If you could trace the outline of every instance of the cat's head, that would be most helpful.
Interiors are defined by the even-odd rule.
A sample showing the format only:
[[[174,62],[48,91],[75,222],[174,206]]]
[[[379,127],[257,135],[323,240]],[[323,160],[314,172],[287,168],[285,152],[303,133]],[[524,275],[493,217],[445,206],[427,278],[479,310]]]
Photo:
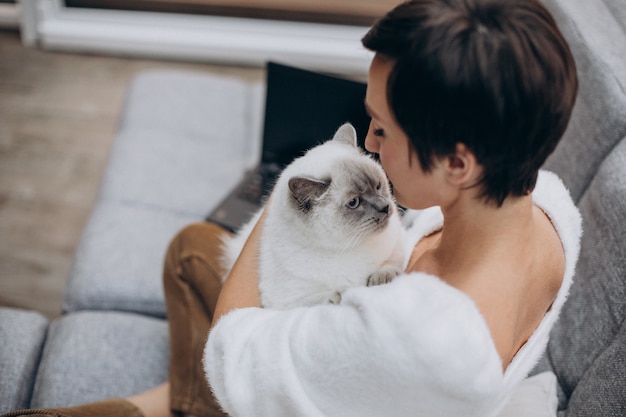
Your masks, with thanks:
[[[380,165],[359,150],[356,143],[356,133],[351,125],[343,125],[333,137],[334,155],[341,154],[341,156],[336,156],[323,176],[295,175],[288,180],[291,208],[297,212],[299,220],[308,226],[312,233],[341,240],[336,243],[340,246],[348,248],[374,233],[383,229],[388,223],[390,216],[395,215],[396,207],[390,191],[387,179]],[[342,148],[349,145],[353,149]],[[337,149],[337,144],[343,147]]]

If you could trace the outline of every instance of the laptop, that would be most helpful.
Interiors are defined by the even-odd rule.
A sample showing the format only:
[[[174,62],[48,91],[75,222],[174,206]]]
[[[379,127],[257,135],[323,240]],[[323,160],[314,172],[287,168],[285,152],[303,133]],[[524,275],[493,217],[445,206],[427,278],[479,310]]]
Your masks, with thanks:
[[[370,119],[365,110],[364,103],[366,87],[365,83],[293,67],[269,61],[267,67],[265,110],[261,151],[261,159],[257,165],[246,173],[242,180],[213,211],[209,213],[206,219],[234,232],[250,219],[261,206],[271,191],[280,172],[294,159],[302,155],[309,149],[331,138],[337,129],[346,122],[350,122],[356,129],[361,148],[369,126]]]

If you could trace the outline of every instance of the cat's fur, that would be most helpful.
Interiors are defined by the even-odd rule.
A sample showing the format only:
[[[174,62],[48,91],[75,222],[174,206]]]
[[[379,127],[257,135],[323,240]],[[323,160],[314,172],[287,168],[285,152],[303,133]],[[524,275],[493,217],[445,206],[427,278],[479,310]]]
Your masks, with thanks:
[[[404,269],[408,255],[399,215],[391,195],[386,177],[381,167],[357,147],[355,130],[349,123],[340,128],[332,139],[312,149],[286,167],[277,182],[266,207],[267,213],[261,236],[259,262],[259,284],[262,306],[282,309],[328,302],[339,302],[341,292],[351,287],[386,283]],[[224,266],[229,271],[261,214],[260,210],[249,223],[243,226],[236,236],[225,240]]]

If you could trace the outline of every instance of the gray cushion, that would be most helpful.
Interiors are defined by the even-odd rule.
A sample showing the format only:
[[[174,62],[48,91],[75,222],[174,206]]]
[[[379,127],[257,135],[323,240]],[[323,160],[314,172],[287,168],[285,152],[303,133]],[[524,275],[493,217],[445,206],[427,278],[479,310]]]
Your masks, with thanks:
[[[604,161],[579,205],[583,219],[583,237],[577,270],[569,298],[564,307],[559,321],[554,328],[548,345],[547,356],[537,369],[552,369],[557,375],[561,391],[560,408],[565,408],[569,397],[573,395],[578,385],[592,367],[598,366],[607,368],[606,357],[600,366],[595,364],[600,358],[614,342],[626,319],[626,229],[626,145],[625,138]],[[612,363],[613,372],[626,374],[626,362]],[[611,396],[611,390],[605,394]],[[623,386],[615,389],[623,390]]]
[[[0,308],[0,367],[2,378],[0,393],[0,413],[28,407],[34,382],[35,376],[47,330],[48,320],[39,313],[19,310],[10,308]]]
[[[618,336],[609,346],[594,362],[577,385],[570,398],[567,417],[586,417],[591,416],[614,417],[626,417],[626,322],[624,322]]]
[[[165,318],[164,296],[162,286],[162,268],[164,256],[169,242],[176,232],[189,223],[199,220],[200,216],[186,215],[144,206],[138,203],[121,204],[101,201],[94,209],[89,222],[85,230],[75,257],[70,280],[65,293],[64,311],[93,310],[112,310],[137,312]]]
[[[580,89],[571,122],[562,141],[546,164],[546,168],[557,173],[569,188],[575,201],[579,200],[600,164],[626,133],[626,35],[623,28],[616,19],[613,9],[609,9],[603,1],[567,0],[543,0],[553,13],[570,45],[577,64],[580,84]],[[623,0],[606,1],[615,5],[624,4]]]
[[[124,397],[150,389],[166,381],[168,376],[167,368],[169,352],[167,323],[162,320],[129,313],[99,312],[78,312],[64,316],[51,324],[35,385],[31,406],[35,408],[44,407],[70,406],[112,397]]]
[[[242,176],[244,170],[258,154],[259,138],[258,121],[262,98],[260,87],[234,78],[190,72],[142,72],[130,85],[124,110],[101,192],[101,198],[107,200],[136,202],[202,217],[212,205],[219,201],[232,183]]]
[[[206,75],[188,72],[146,72],[137,77],[130,86],[125,108],[96,206],[82,237],[68,284],[64,305],[65,312],[86,309],[112,309],[138,312],[160,316],[165,316],[161,280],[161,266],[167,244],[177,231],[186,224],[201,220],[231,189],[258,155],[260,116],[262,88],[230,77]]]
[[[603,0],[607,7],[615,17],[616,21],[620,23],[622,28],[626,33],[626,0]]]

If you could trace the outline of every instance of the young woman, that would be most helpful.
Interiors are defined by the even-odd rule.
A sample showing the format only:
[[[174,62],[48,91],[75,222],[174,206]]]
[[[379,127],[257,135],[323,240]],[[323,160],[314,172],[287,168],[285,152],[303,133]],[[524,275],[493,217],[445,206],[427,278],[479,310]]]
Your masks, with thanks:
[[[167,255],[164,278],[171,333],[170,383],[127,400],[113,400],[69,409],[25,411],[22,415],[89,416],[127,415],[168,416],[172,413],[207,416],[260,416],[496,416],[517,383],[527,376],[545,347],[549,332],[567,295],[579,251],[580,217],[558,177],[538,170],[561,138],[569,119],[577,91],[576,69],[568,47],[549,12],[537,0],[412,0],[393,9],[368,32],[362,43],[376,54],[370,68],[365,102],[372,119],[365,148],[378,154],[400,204],[417,211],[415,222],[421,232],[405,273],[386,285],[347,290],[339,304],[280,311],[259,308],[256,250],[262,218],[222,288],[217,261],[221,229],[211,224],[190,225],[173,240]],[[432,210],[439,205],[443,218]]]

